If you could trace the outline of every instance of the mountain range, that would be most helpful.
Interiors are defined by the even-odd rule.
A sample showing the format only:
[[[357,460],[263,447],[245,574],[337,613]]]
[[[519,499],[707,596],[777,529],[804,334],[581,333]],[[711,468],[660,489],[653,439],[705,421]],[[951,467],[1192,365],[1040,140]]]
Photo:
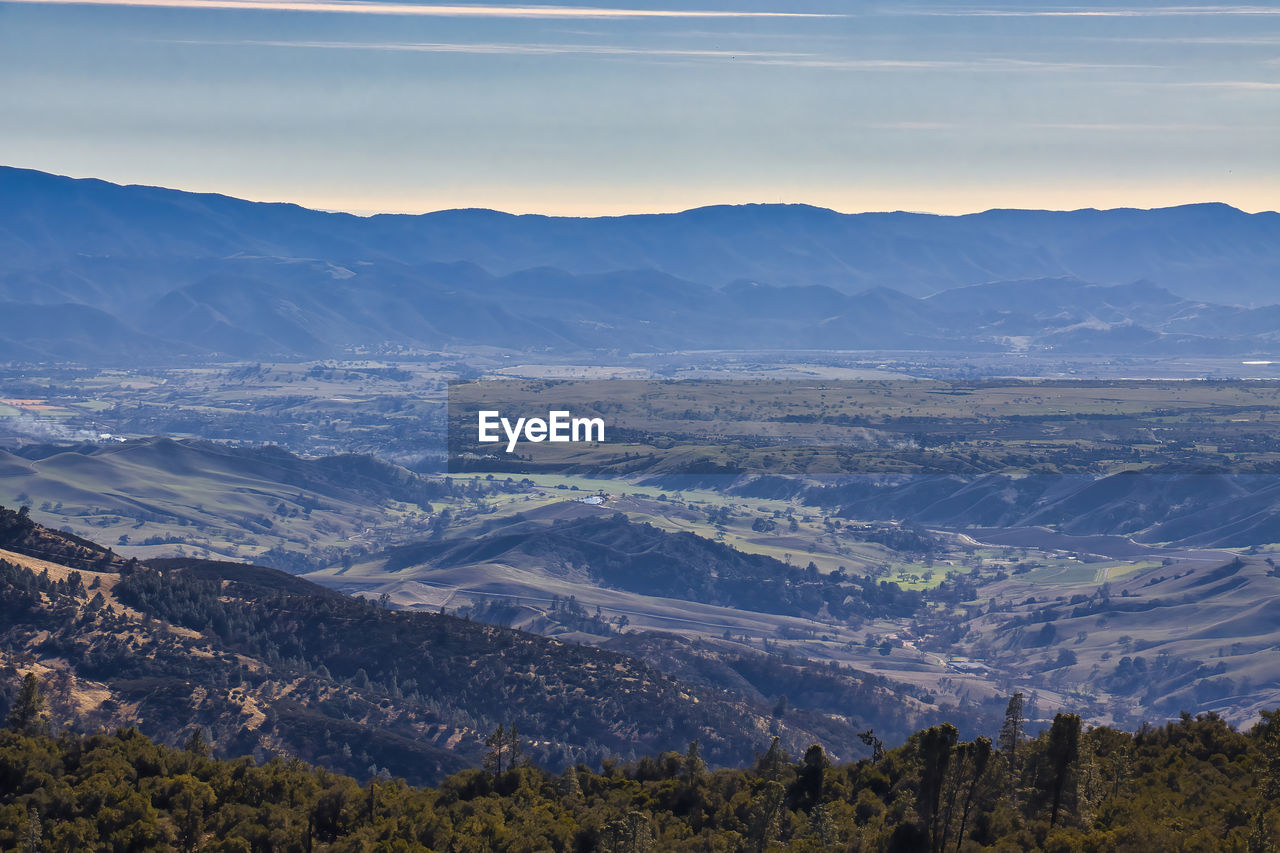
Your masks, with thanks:
[[[1150,210],[998,211],[955,217],[903,213],[847,214],[791,204],[713,207],[668,214],[586,219],[511,215],[481,210],[362,217],[178,191],[67,178],[0,167],[0,358],[28,361],[127,361],[224,356],[236,358],[321,358],[357,349],[487,346],[565,352],[594,350],[655,351],[697,347],[748,347],[1001,351],[1026,349],[1089,354],[1162,353],[1236,355],[1266,352],[1273,344],[1280,312],[1272,292],[1280,268],[1280,213],[1249,214],[1216,204]]]

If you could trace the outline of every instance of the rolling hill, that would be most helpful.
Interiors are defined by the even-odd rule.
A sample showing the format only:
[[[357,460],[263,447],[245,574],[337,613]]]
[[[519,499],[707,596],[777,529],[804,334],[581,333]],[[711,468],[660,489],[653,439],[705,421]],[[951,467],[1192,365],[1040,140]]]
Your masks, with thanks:
[[[71,528],[111,543],[129,557],[170,556],[176,553],[238,559],[275,560],[280,567],[305,566],[305,556],[354,549],[375,532],[389,537],[391,529],[423,532],[433,501],[448,497],[453,487],[368,456],[345,455],[306,459],[271,446],[233,447],[207,442],[156,438],[135,441],[72,445],[37,445],[0,453],[0,500],[31,505],[36,515],[52,526]]]
[[[557,580],[573,580],[644,595],[684,600],[717,607],[816,619],[820,613],[842,619],[859,616],[910,616],[921,604],[919,595],[887,590],[857,578],[839,581],[762,554],[747,553],[691,532],[670,533],[651,524],[631,522],[623,512],[597,514],[545,523],[517,520],[484,533],[402,546],[387,551],[383,570],[392,575],[409,569],[414,577],[422,576],[423,568],[446,572],[463,568],[476,569],[494,563],[534,570]],[[324,574],[329,582],[339,582],[344,573]]]

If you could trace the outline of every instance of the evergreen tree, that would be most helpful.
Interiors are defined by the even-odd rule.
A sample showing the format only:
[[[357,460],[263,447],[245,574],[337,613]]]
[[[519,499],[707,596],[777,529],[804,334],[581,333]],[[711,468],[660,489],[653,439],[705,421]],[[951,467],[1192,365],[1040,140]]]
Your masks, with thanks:
[[[778,836],[781,826],[785,794],[785,790],[779,782],[769,781],[754,800],[753,807],[754,817],[752,831],[752,836],[757,853],[764,853]]]
[[[193,730],[183,747],[185,751],[194,755],[207,758],[211,755],[211,748],[204,735],[203,727],[197,726]]]
[[[574,802],[581,800],[583,794],[580,781],[576,769],[572,767],[568,767],[562,773],[558,781],[557,787],[561,796]]]
[[[495,775],[503,773],[507,742],[505,725],[500,723],[496,729],[487,737],[484,743],[488,750],[485,755],[483,763],[484,769]]]
[[[788,757],[780,745],[780,738],[774,736],[765,754],[758,759],[756,766],[757,773],[764,779],[768,781],[775,781],[780,778],[784,766],[788,761]]]
[[[1051,808],[1050,827],[1055,826],[1059,815],[1063,794],[1066,789],[1068,779],[1079,754],[1079,743],[1081,728],[1081,719],[1077,714],[1055,714],[1055,717],[1049,734],[1046,757],[1049,765],[1049,792],[1051,800]]]
[[[956,841],[956,852],[960,853],[969,819],[975,800],[975,795],[987,771],[992,753],[992,741],[985,737],[979,737],[972,745],[968,752],[972,766],[970,781],[963,805]]]
[[[997,744],[1006,761],[1007,771],[1007,784],[1012,801],[1017,804],[1019,781],[1021,777],[1021,761],[1020,746],[1024,735],[1025,723],[1024,711],[1025,707],[1024,697],[1021,692],[1016,692],[1010,698],[1006,708],[1004,721],[999,733]]]
[[[1253,733],[1261,750],[1261,765],[1259,769],[1259,790],[1264,800],[1270,803],[1280,800],[1280,711],[1265,711],[1261,711],[1261,721],[1254,726]]]
[[[810,810],[820,802],[821,798],[825,772],[830,766],[830,762],[821,746],[815,743],[806,752],[801,763],[796,784],[797,794],[797,807],[802,810]]]
[[[33,672],[29,672],[24,678],[18,695],[12,705],[6,719],[7,727],[25,734],[47,734],[49,730],[48,715],[44,712],[45,702],[42,692],[39,679]]]
[[[1016,692],[1010,698],[1006,707],[1004,721],[998,736],[998,747],[1011,761],[1016,754],[1024,733],[1025,723],[1025,702],[1024,695],[1020,692]]]
[[[43,846],[43,829],[39,814],[36,808],[33,806],[28,809],[26,826],[23,835],[23,853],[40,853]]]
[[[686,783],[692,785],[706,774],[706,765],[701,755],[699,743],[696,739],[690,742],[683,764],[683,773]]]
[[[930,849],[937,849],[941,841],[939,805],[948,768],[959,733],[953,725],[945,723],[928,729],[918,736],[917,752],[920,763],[920,782],[917,799],[917,812],[929,839]]]

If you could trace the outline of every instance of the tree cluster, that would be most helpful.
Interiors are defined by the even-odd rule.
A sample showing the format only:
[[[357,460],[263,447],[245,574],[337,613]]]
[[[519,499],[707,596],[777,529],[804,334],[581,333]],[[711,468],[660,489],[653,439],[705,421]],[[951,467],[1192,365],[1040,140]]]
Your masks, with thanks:
[[[415,788],[381,773],[364,784],[293,759],[214,759],[201,729],[194,729],[181,750],[157,745],[131,728],[109,734],[52,736],[40,724],[39,682],[27,677],[0,738],[0,848],[29,851],[99,850],[309,853],[364,850],[637,853],[645,851],[965,853],[986,850],[1054,851],[1267,850],[1280,838],[1280,714],[1267,714],[1250,733],[1238,732],[1211,714],[1129,734],[1108,728],[1083,729],[1077,716],[1059,713],[1048,730],[1026,738],[1020,696],[1011,701],[1001,738],[963,741],[950,723],[932,727],[869,759],[836,766],[816,744],[792,760],[776,739],[745,769],[708,770],[698,743],[626,764],[608,761],[599,773],[578,765],[553,775],[522,759],[523,742],[515,726],[500,725],[489,738],[487,766],[452,775],[434,789]]]

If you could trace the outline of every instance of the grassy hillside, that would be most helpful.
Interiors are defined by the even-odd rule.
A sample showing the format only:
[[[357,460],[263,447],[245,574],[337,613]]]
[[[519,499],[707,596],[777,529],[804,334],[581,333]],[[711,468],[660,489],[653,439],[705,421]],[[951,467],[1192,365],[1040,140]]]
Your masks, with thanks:
[[[176,555],[253,561],[298,570],[380,542],[426,533],[434,501],[466,499],[503,490],[504,484],[473,483],[458,488],[438,478],[429,478],[371,457],[349,454],[307,459],[273,447],[232,447],[206,442],[157,438],[119,443],[31,446],[10,452],[0,451],[0,494],[6,502],[30,504],[35,517],[52,526],[71,529],[111,545],[122,554],[141,558]]]
[[[511,565],[541,564],[548,574],[581,575],[600,585],[648,595],[682,599],[748,611],[814,617],[821,611],[841,620],[856,616],[911,616],[921,604],[920,595],[862,578],[853,579],[788,564],[769,556],[747,553],[690,532],[668,532],[647,523],[632,523],[623,512],[606,516],[561,520],[549,525],[525,521],[503,526],[484,537],[446,540],[402,546],[387,554],[385,569],[391,574],[425,564],[444,569],[495,562]]]

